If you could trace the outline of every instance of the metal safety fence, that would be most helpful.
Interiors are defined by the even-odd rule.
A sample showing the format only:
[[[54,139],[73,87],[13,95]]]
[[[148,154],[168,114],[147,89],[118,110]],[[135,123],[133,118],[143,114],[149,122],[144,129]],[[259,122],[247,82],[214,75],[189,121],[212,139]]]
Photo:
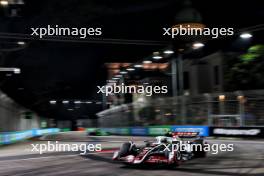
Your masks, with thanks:
[[[187,96],[151,98],[143,98],[130,104],[126,104],[110,108],[97,114],[99,117],[99,126],[106,127],[131,126],[163,125],[197,125],[220,126],[228,126],[232,127],[237,126],[264,126],[264,90],[254,90],[250,91],[241,91],[220,93],[206,94],[195,96]]]

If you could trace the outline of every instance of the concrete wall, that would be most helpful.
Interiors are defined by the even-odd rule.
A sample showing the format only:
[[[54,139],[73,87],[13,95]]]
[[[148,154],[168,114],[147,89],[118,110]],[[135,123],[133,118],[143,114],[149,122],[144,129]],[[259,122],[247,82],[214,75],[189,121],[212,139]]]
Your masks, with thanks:
[[[0,92],[0,132],[19,131],[31,129],[36,128],[40,128],[40,118],[37,114],[33,113],[32,114],[32,118],[30,119],[26,119],[24,113],[25,112],[30,110],[24,108],[16,103],[5,94],[1,91]]]

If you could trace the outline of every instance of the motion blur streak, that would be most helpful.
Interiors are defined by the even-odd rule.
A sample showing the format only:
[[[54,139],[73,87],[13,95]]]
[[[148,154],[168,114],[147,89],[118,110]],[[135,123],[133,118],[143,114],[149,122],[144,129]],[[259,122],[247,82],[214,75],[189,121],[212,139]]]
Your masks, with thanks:
[[[105,152],[101,153],[91,153],[84,156],[81,156],[77,154],[69,153],[50,153],[41,155],[29,154],[18,154],[15,156],[10,156],[0,157],[0,175],[19,175],[23,173],[23,175],[48,175],[52,176],[59,175],[90,175],[94,176],[99,175],[134,175],[147,176],[151,175],[156,176],[164,175],[168,176],[172,175],[201,176],[208,175],[212,176],[221,175],[231,175],[238,176],[242,175],[257,176],[261,176],[264,172],[264,165],[263,160],[264,153],[263,148],[264,142],[262,141],[254,142],[256,141],[237,140],[233,141],[227,140],[209,140],[210,143],[223,143],[227,144],[231,142],[235,144],[234,152],[223,152],[217,155],[210,155],[206,158],[194,160],[187,162],[183,165],[177,168],[173,169],[154,167],[144,168],[146,167],[134,168],[121,165],[118,163],[113,163],[111,160],[112,153]],[[103,146],[108,147],[114,147],[119,146],[122,142],[127,140],[127,137],[118,137],[121,143],[113,143],[108,140],[115,139],[115,136],[109,137],[87,137],[82,133],[77,135],[73,133],[66,134],[47,137],[47,139],[53,138],[65,140],[65,139],[70,138],[74,141],[92,140],[100,142],[103,141],[109,141],[103,143]],[[148,137],[130,137],[137,141],[141,141],[151,139]],[[19,150],[19,146],[15,146],[13,151]]]

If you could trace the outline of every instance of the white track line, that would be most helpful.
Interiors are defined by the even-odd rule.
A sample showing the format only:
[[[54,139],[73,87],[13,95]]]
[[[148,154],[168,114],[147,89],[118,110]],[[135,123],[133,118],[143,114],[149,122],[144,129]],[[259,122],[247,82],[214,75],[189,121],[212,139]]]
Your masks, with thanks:
[[[100,154],[109,153],[113,153],[113,151],[104,151],[106,152],[102,151],[104,152],[99,152],[89,153],[83,154],[85,155],[79,154],[66,155],[58,156],[48,156],[38,157],[28,158],[16,159],[4,160],[0,160],[0,162],[16,161],[21,161],[34,160],[41,159],[56,158],[64,158],[69,157],[82,156],[89,155]]]
[[[61,158],[68,157],[79,156],[75,154],[73,155],[69,155],[55,156],[50,156],[38,157],[28,158],[16,159],[4,160],[0,160],[0,162],[16,161],[20,161],[33,160],[40,159],[55,158]]]

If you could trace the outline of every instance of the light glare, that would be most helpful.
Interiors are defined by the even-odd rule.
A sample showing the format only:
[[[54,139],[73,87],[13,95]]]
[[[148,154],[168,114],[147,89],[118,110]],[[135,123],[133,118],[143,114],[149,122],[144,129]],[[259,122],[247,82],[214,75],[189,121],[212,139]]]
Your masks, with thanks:
[[[149,64],[153,62],[149,60],[148,60],[143,61],[144,64]]]
[[[132,68],[128,68],[125,70],[130,71],[134,71],[136,69]]]
[[[244,33],[240,35],[241,38],[246,39],[251,38],[253,36],[249,33]]]
[[[7,6],[9,4],[7,0],[1,0],[0,3],[0,5],[5,6]]]
[[[63,104],[68,104],[70,102],[67,100],[62,101]]]
[[[17,44],[20,45],[25,45],[25,42],[23,41],[18,41]]]
[[[166,50],[162,53],[167,54],[173,54],[175,52],[171,50]]]
[[[136,68],[142,68],[142,65],[141,64],[137,64],[133,66]]]
[[[153,59],[158,60],[163,58],[160,56],[153,56]]]
[[[205,46],[203,45],[205,44],[198,42],[193,44],[193,49],[198,49]]]
[[[15,74],[20,74],[21,72],[22,71],[18,68],[15,68],[14,71]]]
[[[120,74],[127,74],[127,72],[125,71],[120,71]]]
[[[50,104],[56,104],[56,100],[50,100]]]

